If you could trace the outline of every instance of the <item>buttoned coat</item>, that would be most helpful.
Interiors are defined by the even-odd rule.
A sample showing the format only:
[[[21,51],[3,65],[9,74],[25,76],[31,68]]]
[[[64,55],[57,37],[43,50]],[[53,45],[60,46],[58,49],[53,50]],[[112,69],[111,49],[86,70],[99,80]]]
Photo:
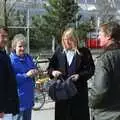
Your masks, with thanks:
[[[87,80],[94,74],[94,70],[95,68],[94,64],[90,51],[86,48],[83,47],[78,49],[78,52],[76,52],[76,69],[74,74],[79,74],[79,80],[78,80],[75,82],[74,83],[78,91],[78,93],[70,99],[66,100],[57,101],[55,104],[55,120],[76,120],[80,119],[85,120],[89,120],[89,116],[88,99],[88,95]],[[64,76],[66,77],[68,73],[67,72],[67,61],[65,53],[63,49],[61,48],[59,48],[55,53],[51,59],[50,62],[48,69],[48,72],[51,78],[53,78],[52,73],[53,70],[57,70],[61,71]]]

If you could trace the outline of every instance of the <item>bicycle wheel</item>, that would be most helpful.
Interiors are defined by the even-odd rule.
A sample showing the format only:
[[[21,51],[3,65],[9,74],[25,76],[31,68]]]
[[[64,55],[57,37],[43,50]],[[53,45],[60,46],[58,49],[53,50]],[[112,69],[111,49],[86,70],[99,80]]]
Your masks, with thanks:
[[[45,94],[41,91],[39,91],[41,90],[36,88],[34,91],[34,103],[33,110],[40,110],[43,106],[45,102]]]

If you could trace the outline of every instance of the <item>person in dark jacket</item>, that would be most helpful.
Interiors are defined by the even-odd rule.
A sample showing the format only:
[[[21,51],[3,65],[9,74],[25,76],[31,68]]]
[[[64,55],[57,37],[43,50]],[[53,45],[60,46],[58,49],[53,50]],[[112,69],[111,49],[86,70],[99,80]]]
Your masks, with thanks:
[[[102,24],[100,27],[99,36],[101,48],[102,47],[104,48],[104,52],[99,56],[97,60],[95,73],[94,78],[95,79],[91,80],[91,85],[89,89],[89,102],[91,109],[92,107],[93,114],[92,114],[95,120],[120,120],[120,97],[119,93],[120,89],[120,41],[120,25],[115,22],[109,22],[111,23]]]
[[[0,27],[0,118],[2,118],[2,120],[12,120],[12,116],[18,113],[19,111],[19,104],[17,91],[17,87],[14,71],[13,71],[9,56],[6,53],[4,49],[6,45],[8,38],[8,36],[7,29],[3,27]]]
[[[15,72],[17,83],[18,92],[20,103],[20,113],[14,117],[14,120],[31,120],[31,116],[32,108],[34,104],[34,78],[38,73],[37,67],[35,65],[32,58],[29,54],[25,53],[25,38],[22,34],[18,34],[14,36],[12,43],[12,51],[10,55],[11,60],[12,64],[13,67]]]
[[[70,76],[75,76],[72,78],[75,78],[74,83],[78,91],[76,95],[69,99],[65,100],[60,100],[55,103],[55,120],[76,120],[80,119],[85,120],[89,120],[89,116],[88,99],[88,94],[87,81],[94,73],[94,68],[95,70],[94,64],[90,51],[86,48],[85,47],[81,48],[78,47],[79,43],[79,40],[76,31],[72,28],[68,28],[70,29],[65,30],[62,37],[62,47],[58,48],[50,60],[49,66],[48,69],[48,73],[51,79],[60,75],[64,76],[63,77],[63,79],[67,79]]]

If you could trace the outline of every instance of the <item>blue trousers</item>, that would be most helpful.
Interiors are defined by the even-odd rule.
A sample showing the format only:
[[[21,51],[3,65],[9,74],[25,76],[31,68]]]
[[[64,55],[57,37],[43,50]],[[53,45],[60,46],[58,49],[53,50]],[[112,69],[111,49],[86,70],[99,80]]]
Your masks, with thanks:
[[[14,116],[13,120],[31,120],[31,115],[32,109],[28,109],[24,111],[22,111],[18,114],[15,116]]]

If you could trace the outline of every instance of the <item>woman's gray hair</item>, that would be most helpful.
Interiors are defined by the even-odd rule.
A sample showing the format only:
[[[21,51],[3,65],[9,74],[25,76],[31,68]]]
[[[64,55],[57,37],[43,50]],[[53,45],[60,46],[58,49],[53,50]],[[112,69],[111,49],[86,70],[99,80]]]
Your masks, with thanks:
[[[16,34],[13,39],[12,42],[12,50],[13,52],[15,48],[17,43],[21,41],[24,41],[22,42],[26,43],[26,39],[24,35],[22,34]]]

